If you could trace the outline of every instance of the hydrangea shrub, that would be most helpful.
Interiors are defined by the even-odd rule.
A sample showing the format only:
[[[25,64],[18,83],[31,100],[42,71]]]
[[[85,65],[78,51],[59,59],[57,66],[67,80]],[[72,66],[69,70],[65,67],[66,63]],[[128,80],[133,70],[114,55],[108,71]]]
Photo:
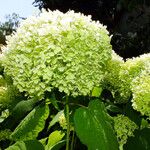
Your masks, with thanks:
[[[43,11],[38,17],[33,16],[22,22],[16,33],[11,36],[7,38],[7,46],[3,50],[5,55],[3,60],[6,74],[12,77],[14,84],[21,92],[25,92],[32,97],[35,96],[42,99],[45,91],[51,91],[55,88],[58,88],[60,92],[64,92],[68,95],[76,96],[79,95],[88,95],[95,86],[99,86],[100,82],[103,81],[106,64],[111,58],[111,52],[110,37],[108,32],[104,26],[98,22],[92,21],[90,16],[84,16],[83,14],[70,11],[65,14],[59,11]]]

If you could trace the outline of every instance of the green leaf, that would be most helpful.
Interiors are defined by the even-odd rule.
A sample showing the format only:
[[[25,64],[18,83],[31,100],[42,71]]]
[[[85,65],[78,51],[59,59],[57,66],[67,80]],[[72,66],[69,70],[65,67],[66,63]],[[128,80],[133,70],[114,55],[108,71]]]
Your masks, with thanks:
[[[54,146],[58,144],[58,142],[60,142],[65,135],[66,134],[61,131],[57,131],[57,130],[53,132],[52,132],[49,137],[48,140],[48,144],[46,145],[45,150],[51,150]]]
[[[56,124],[59,120],[59,118],[64,112],[64,110],[62,110],[56,114],[52,120],[49,125],[48,130],[54,125],[55,125],[55,122]]]
[[[113,104],[108,104],[110,105],[106,106],[107,111],[109,111],[113,113],[121,113],[122,111],[123,110],[119,107]]]
[[[46,138],[40,139],[39,142],[45,147],[46,146],[47,136]]]
[[[44,148],[42,144],[36,140],[31,140],[29,141],[19,141],[14,144],[6,149],[4,150],[44,150]]]
[[[140,113],[133,109],[132,104],[130,101],[128,104],[127,102],[125,109],[124,110],[124,114],[128,117],[140,127],[142,119],[141,120]]]
[[[53,93],[49,100],[50,100],[50,101],[55,108],[59,111],[60,110],[58,105],[57,102],[56,98],[54,93]]]
[[[33,109],[21,122],[15,130],[11,135],[11,139],[16,140],[16,141],[19,140],[27,140],[36,139],[36,136],[37,138],[39,132],[43,129],[45,124],[45,120],[46,120],[49,114],[49,109],[48,105],[39,105],[39,106]]]
[[[104,106],[103,103],[98,100],[95,100],[90,102],[88,108],[85,107],[77,109],[74,116],[75,130],[82,143],[86,145],[88,148],[88,150],[118,150],[119,148],[115,134],[111,125],[111,121],[109,116],[108,116]]]
[[[136,132],[134,137],[130,137],[127,142],[124,146],[124,150],[134,150],[132,149],[139,150],[150,150],[150,137],[149,139],[150,134],[150,130],[149,128],[145,128],[142,130],[140,130]]]
[[[92,92],[92,96],[95,97],[99,97],[102,91],[102,88],[98,87],[94,87],[93,91]]]
[[[8,128],[10,129],[14,129],[14,128],[19,121],[30,111],[34,108],[36,103],[37,103],[37,100],[33,99],[28,99],[30,100],[23,100],[18,103],[14,108],[8,118],[7,117],[1,125],[0,129],[4,129]]]
[[[52,149],[53,150],[60,150],[62,146],[63,147],[66,143],[66,140],[63,140],[59,141],[57,144],[56,143]]]

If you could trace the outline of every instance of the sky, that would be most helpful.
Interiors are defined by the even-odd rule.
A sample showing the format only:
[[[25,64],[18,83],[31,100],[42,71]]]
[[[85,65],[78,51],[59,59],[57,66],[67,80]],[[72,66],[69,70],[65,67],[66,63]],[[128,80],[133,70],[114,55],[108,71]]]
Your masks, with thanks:
[[[38,8],[35,7],[31,4],[35,1],[33,0],[0,0],[0,22],[4,22],[5,21],[5,17],[6,15],[14,13],[19,14],[20,17],[27,17],[31,15],[37,11],[38,11]]]

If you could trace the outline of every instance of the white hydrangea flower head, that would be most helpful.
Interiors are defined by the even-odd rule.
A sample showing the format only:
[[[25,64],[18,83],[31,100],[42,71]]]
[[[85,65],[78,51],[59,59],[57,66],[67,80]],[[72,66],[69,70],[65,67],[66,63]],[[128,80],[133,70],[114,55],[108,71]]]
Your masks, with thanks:
[[[145,115],[149,117],[150,119],[150,63],[148,66],[147,64],[147,69],[143,70],[141,74],[132,81],[131,87],[133,94],[132,105],[135,110],[140,111],[142,115]]]
[[[36,96],[40,99],[42,99],[45,91],[50,91],[55,88],[59,89],[60,92],[64,92],[68,95],[76,96],[81,95],[88,95],[92,89],[96,86],[98,86],[103,79],[105,70],[106,64],[111,58],[111,52],[110,37],[108,32],[104,26],[98,22],[92,21],[90,16],[85,16],[80,13],[74,13],[74,11],[69,11],[65,14],[59,11],[44,11],[37,17],[33,16],[22,22],[16,33],[8,37],[7,42],[7,47],[3,50],[5,56],[3,62],[5,68],[5,72],[13,78],[14,84],[20,91],[20,92],[24,92],[31,97]]]

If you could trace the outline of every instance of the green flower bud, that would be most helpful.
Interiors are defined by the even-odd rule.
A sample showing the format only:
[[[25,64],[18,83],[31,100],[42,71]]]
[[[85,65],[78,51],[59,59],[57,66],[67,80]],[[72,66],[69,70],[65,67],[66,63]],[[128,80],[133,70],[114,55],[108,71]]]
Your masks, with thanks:
[[[134,132],[135,129],[138,129],[138,126],[132,121],[127,117],[123,115],[119,115],[115,117],[113,117],[114,121],[114,128],[117,135],[117,137],[120,147],[122,147],[127,141],[128,137],[134,136],[133,132]]]

